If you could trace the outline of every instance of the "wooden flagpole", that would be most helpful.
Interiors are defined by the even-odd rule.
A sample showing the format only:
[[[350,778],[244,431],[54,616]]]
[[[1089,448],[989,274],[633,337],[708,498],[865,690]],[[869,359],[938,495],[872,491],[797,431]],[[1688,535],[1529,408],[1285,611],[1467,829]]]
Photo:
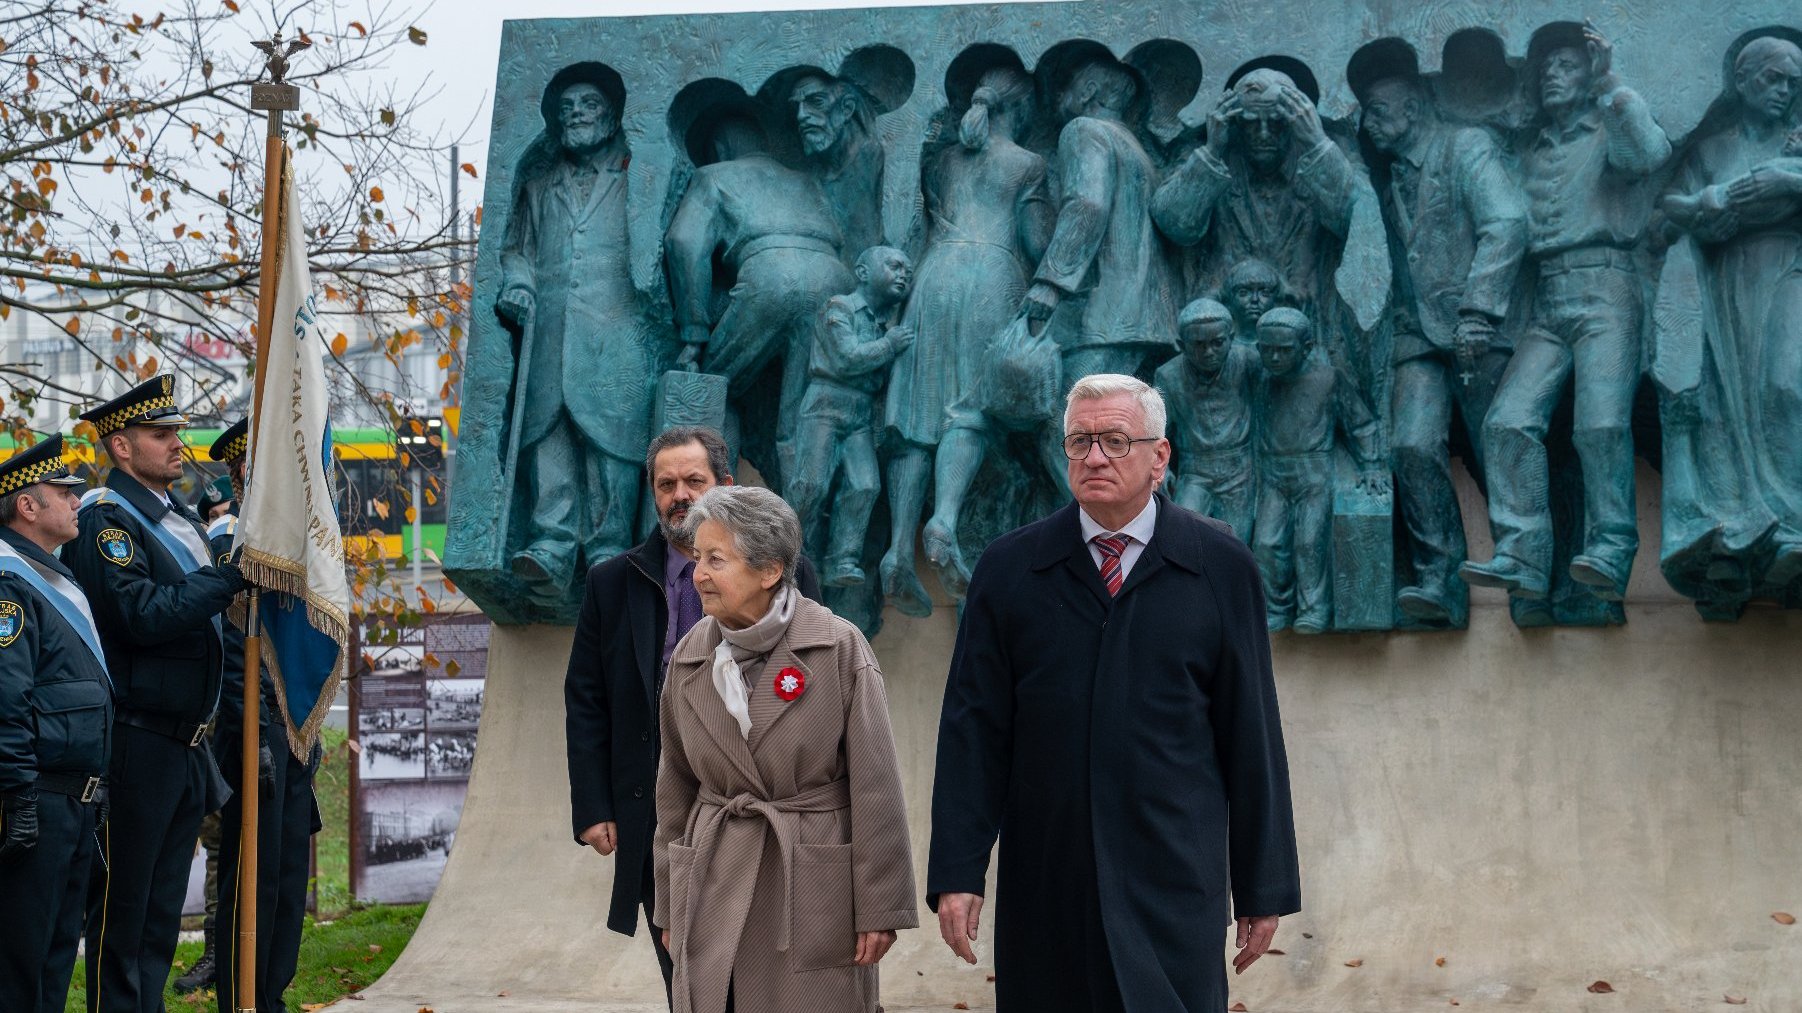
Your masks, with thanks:
[[[299,89],[283,82],[289,55],[307,46],[307,42],[285,44],[278,30],[270,41],[252,43],[266,54],[271,83],[252,85],[252,109],[267,112],[267,129],[253,404],[247,436],[247,454],[255,450],[257,431],[262,419],[267,360],[284,245],[286,156],[282,111],[298,109]],[[253,584],[248,591],[245,637],[244,707],[240,782],[241,817],[237,896],[236,1007],[239,1013],[257,1013],[257,951],[260,797],[259,757],[261,752],[260,697],[261,644],[259,607],[260,589]],[[252,477],[247,466],[244,483],[246,490]]]

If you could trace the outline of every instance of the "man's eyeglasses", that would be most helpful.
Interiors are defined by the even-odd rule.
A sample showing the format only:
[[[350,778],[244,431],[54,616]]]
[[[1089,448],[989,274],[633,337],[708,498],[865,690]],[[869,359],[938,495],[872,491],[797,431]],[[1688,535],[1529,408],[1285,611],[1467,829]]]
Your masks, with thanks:
[[[1074,461],[1086,458],[1092,446],[1099,444],[1105,456],[1112,459],[1124,458],[1130,453],[1134,444],[1144,442],[1156,442],[1158,438],[1133,438],[1122,432],[1080,433],[1068,435],[1063,442],[1064,452],[1067,458]]]

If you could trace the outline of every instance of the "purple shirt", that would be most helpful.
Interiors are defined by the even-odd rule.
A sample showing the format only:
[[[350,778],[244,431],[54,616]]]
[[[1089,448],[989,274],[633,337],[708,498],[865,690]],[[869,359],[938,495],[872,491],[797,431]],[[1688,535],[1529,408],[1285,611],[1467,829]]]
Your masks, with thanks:
[[[684,569],[693,561],[678,549],[671,545],[666,547],[665,581],[664,585],[667,615],[666,634],[661,656],[661,667],[659,671],[659,684],[662,671],[666,669],[675,646],[689,629],[679,627],[679,595]]]

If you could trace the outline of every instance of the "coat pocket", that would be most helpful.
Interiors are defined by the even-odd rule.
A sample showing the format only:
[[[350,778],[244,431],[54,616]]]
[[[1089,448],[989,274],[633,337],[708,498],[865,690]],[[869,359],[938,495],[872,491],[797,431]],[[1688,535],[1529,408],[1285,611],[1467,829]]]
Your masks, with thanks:
[[[854,888],[851,843],[837,845],[797,844],[793,885],[793,911],[789,960],[792,971],[805,971],[853,964],[856,952],[856,936],[854,928]]]
[[[78,680],[43,684],[34,689],[33,700],[37,723],[37,765],[40,770],[57,770],[94,775],[102,775],[108,734],[106,709],[108,690],[96,681]]]
[[[671,935],[671,942],[678,945],[686,930],[686,913],[691,891],[699,887],[691,882],[694,869],[694,847],[671,843],[668,847],[669,871],[669,910],[663,914],[663,919]]]

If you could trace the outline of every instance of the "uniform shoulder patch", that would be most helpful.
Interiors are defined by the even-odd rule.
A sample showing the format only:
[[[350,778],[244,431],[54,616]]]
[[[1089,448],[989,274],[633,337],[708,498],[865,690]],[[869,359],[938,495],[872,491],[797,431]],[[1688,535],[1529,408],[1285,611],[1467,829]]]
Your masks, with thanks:
[[[127,565],[132,561],[135,551],[128,533],[120,528],[106,528],[97,534],[97,543],[102,556],[110,562],[123,566]]]
[[[10,647],[23,631],[25,623],[24,611],[19,603],[9,600],[0,600],[0,648]]]

